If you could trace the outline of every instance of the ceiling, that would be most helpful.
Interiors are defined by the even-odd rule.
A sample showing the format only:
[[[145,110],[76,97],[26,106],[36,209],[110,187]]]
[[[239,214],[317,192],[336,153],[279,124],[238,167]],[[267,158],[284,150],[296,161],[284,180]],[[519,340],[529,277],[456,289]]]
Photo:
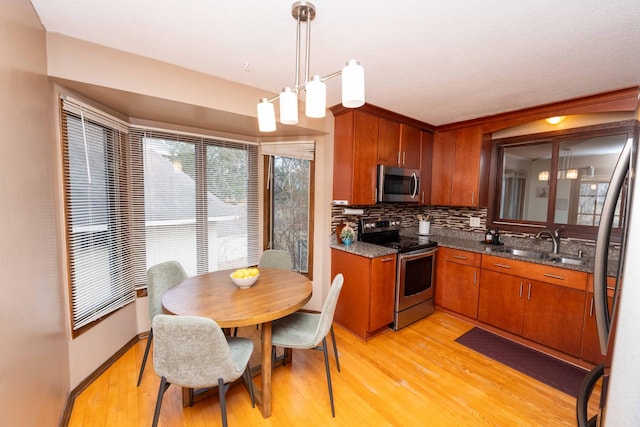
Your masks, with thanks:
[[[358,59],[365,69],[367,102],[433,125],[440,125],[623,88],[640,85],[640,0],[566,0],[562,2],[547,0],[464,0],[452,2],[429,0],[405,0],[398,2],[383,0],[315,0],[316,16],[311,25],[311,74],[327,75],[340,69],[348,59]],[[207,0],[31,0],[46,30],[166,62],[275,93],[295,83],[295,45],[296,23],[291,14],[292,0],[247,0],[243,1]],[[328,105],[340,103],[340,81],[335,79],[328,82]]]

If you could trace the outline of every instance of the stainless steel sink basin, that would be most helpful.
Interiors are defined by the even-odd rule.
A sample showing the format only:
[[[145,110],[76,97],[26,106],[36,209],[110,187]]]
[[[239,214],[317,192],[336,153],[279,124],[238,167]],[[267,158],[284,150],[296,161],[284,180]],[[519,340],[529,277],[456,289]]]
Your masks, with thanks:
[[[496,249],[492,252],[499,252],[527,258],[538,259],[545,259],[549,257],[549,253],[531,250],[520,249],[514,248],[505,247],[503,248]]]
[[[579,266],[587,264],[587,260],[583,258],[574,258],[560,255],[556,255],[550,254],[549,259],[554,262],[557,262],[566,264]]]

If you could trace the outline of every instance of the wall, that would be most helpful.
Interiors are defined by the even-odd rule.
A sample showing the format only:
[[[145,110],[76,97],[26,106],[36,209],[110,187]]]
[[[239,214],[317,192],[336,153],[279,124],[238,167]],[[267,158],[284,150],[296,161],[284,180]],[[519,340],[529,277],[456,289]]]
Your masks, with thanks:
[[[50,112],[54,101],[46,73],[46,46],[45,33],[29,0],[3,0],[0,16],[0,126],[3,136],[0,145],[0,188],[2,236],[0,243],[1,282],[0,317],[0,404],[1,424],[8,426],[56,426],[63,411],[69,389],[69,376],[67,338],[68,325],[65,310],[66,286],[61,278],[60,250],[62,243],[57,237],[56,170],[58,161],[54,132],[54,118]]]

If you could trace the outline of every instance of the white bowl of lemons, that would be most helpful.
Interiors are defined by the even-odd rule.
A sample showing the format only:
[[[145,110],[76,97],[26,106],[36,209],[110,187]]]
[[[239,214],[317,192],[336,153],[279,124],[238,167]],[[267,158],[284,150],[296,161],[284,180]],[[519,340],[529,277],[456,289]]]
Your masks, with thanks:
[[[259,270],[256,268],[243,268],[237,270],[230,274],[231,279],[237,287],[242,288],[248,288],[254,285],[257,280],[259,276]]]

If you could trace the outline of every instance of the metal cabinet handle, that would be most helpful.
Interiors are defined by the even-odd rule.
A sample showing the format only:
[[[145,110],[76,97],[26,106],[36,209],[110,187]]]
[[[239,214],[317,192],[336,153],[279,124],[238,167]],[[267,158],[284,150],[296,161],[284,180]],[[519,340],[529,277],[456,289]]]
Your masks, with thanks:
[[[564,277],[562,276],[555,275],[548,273],[547,273],[542,274],[546,277],[548,277],[560,280],[564,280]]]
[[[519,298],[522,298],[523,284],[522,280],[521,282],[520,280],[519,293]]]
[[[530,282],[528,285],[528,294],[527,299],[530,300],[531,298],[531,292],[532,286]]]
[[[471,200],[472,207],[475,203],[475,191],[473,191],[472,194],[472,202]]]
[[[467,257],[458,255],[454,255],[453,258],[464,260],[467,260]]]
[[[509,269],[512,268],[508,265],[496,263],[494,265],[497,267]]]
[[[402,165],[400,161],[400,157],[401,155],[400,151],[398,151],[397,160],[397,162],[398,166],[402,166]]]
[[[473,285],[475,286],[477,283],[477,271],[474,271],[474,276]]]
[[[594,302],[594,298],[592,297],[591,296],[590,308],[589,312],[589,316],[590,318],[593,317]]]
[[[395,259],[392,257],[387,257],[389,258],[385,258],[381,259],[381,262],[387,262],[392,261]]]

